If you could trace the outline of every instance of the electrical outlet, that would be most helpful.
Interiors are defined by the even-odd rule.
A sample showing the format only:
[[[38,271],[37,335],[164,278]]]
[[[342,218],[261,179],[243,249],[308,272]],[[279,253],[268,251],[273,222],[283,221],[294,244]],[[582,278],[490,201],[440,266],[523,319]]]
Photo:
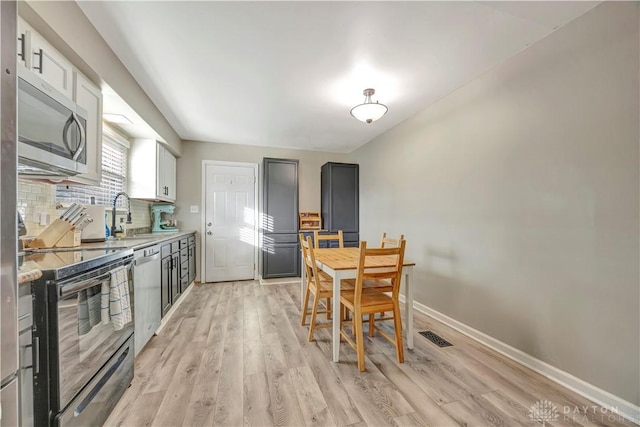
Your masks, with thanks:
[[[199,211],[199,206],[197,205],[191,205],[190,208],[190,213],[198,213]]]

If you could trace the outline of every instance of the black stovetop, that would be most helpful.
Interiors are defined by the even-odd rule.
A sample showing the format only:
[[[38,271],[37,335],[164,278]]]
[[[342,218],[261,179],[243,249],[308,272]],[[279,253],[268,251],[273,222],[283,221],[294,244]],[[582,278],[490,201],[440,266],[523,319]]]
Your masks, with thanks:
[[[81,250],[43,250],[29,251],[25,252],[23,256],[19,256],[18,268],[25,267],[37,269],[43,271],[43,277],[51,279],[59,280],[95,269],[105,265],[128,257],[132,257],[133,253],[133,249],[109,249]]]

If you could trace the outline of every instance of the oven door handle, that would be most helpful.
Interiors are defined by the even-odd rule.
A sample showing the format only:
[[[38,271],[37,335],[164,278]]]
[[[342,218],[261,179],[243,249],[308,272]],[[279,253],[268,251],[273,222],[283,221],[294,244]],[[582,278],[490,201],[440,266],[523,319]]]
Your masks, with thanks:
[[[96,396],[113,375],[124,361],[131,348],[127,348],[118,358],[115,362],[93,388],[89,393],[78,405],[74,410],[73,416],[76,417],[80,415]]]
[[[109,271],[99,276],[90,278],[80,282],[70,283],[71,284],[61,286],[60,291],[60,296],[64,297],[70,294],[78,292],[82,290],[87,289],[96,285],[100,283],[109,278],[110,278],[112,271]],[[130,270],[132,263],[126,265],[126,269]]]

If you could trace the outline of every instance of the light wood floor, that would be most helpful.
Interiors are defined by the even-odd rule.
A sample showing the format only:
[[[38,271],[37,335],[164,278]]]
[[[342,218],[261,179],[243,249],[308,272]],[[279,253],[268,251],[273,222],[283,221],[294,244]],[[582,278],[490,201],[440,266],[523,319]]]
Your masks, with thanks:
[[[416,331],[432,330],[455,345],[441,349],[416,333],[414,351],[405,351],[405,364],[396,364],[394,347],[381,337],[365,338],[367,372],[358,373],[355,352],[344,342],[342,346],[340,363],[330,363],[331,346],[329,329],[317,330],[315,342],[307,342],[307,328],[300,326],[299,285],[260,286],[256,281],[196,285],[177,310],[169,324],[149,344],[136,360],[135,378],[106,424],[128,426],[190,426],[351,425],[356,426],[427,425],[510,426],[543,424],[529,418],[529,408],[540,400],[548,400],[558,407],[559,420],[545,425],[606,425],[633,426],[617,415],[593,410],[593,403],[504,357],[421,313],[415,315]],[[575,407],[591,407],[580,413],[573,413]],[[566,407],[570,408],[572,414],[565,416]]]

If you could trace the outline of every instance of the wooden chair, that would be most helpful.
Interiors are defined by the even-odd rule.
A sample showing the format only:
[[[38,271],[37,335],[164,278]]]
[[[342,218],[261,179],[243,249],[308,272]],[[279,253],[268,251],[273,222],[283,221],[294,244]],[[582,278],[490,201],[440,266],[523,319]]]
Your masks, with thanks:
[[[404,240],[404,236],[402,233],[398,239],[387,237],[386,232],[383,232],[380,246],[381,248],[400,247],[401,242]],[[382,281],[368,281],[366,285],[367,288],[375,288],[380,291],[385,292],[392,292],[392,286],[388,282]],[[378,273],[370,273],[370,277],[375,277]],[[380,273],[384,276],[385,272]]]
[[[404,235],[402,233],[398,239],[394,239],[389,237],[388,238],[385,231],[384,233],[383,231],[380,248],[391,247],[399,247],[400,245],[400,241],[404,239]]]
[[[370,328],[369,335],[374,336],[376,331],[395,345],[398,363],[404,363],[401,319],[399,305],[399,294],[406,241],[401,240],[398,248],[367,248],[366,242],[360,242],[360,259],[353,292],[341,292],[340,303],[348,310],[354,313],[352,324],[355,337],[355,343],[342,327],[348,322],[341,321],[340,335],[357,351],[358,371],[365,371],[363,325],[363,316],[369,314]],[[377,273],[374,277],[365,271],[365,265],[368,259],[383,256],[396,256],[396,268]],[[393,316],[385,320],[394,320],[395,339],[376,326],[371,320],[376,313],[391,311]],[[374,289],[366,288],[366,282],[371,280],[375,281],[384,280],[391,284],[392,288],[391,296]],[[384,319],[375,319],[379,321]]]
[[[305,325],[308,312],[309,297],[311,293],[314,295],[313,308],[311,313],[308,340],[312,341],[315,328],[331,327],[332,323],[324,324],[317,324],[316,321],[317,314],[325,312],[330,320],[331,308],[331,299],[333,295],[333,280],[330,276],[318,269],[315,259],[314,252],[310,235],[305,241],[302,234],[300,234],[301,245],[306,272],[307,282],[302,313],[301,326]],[[326,298],[326,310],[318,311],[319,302],[321,298]],[[348,283],[344,283],[340,286],[347,292],[353,292],[353,287]]]
[[[315,249],[320,249],[320,241],[324,240],[325,241],[330,241],[337,240],[339,244],[338,248],[343,248],[344,246],[343,234],[342,230],[338,230],[337,234],[321,234],[315,229],[314,234]]]

